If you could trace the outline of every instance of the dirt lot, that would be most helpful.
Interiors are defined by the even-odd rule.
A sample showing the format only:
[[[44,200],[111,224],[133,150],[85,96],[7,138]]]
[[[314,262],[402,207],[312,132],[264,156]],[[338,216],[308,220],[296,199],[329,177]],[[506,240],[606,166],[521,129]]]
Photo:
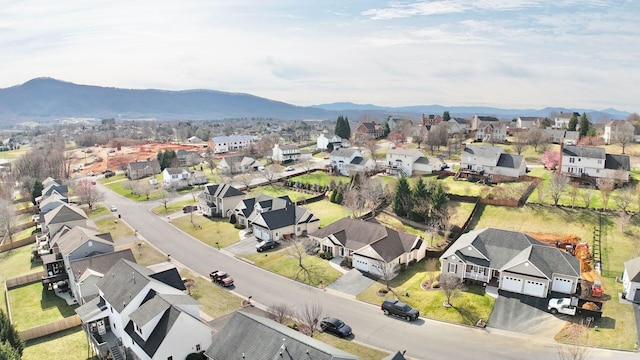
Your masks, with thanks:
[[[72,169],[79,169],[74,172],[74,176],[80,176],[92,173],[97,174],[109,169],[115,171],[126,169],[128,163],[139,160],[156,159],[158,151],[173,150],[204,151],[204,145],[179,144],[171,143],[145,143],[127,139],[115,139],[103,146],[96,146],[71,150]]]

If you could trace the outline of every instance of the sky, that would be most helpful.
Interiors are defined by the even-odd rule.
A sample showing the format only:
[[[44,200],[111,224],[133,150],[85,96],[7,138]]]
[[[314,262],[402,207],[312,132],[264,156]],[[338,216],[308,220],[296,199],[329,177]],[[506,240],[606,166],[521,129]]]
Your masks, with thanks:
[[[342,0],[172,0],[0,0],[0,89],[18,85],[37,77],[48,77],[79,84],[121,88],[178,90],[205,89],[244,93],[301,106],[340,102],[399,107],[416,105],[485,106],[520,109],[555,107],[602,110],[607,108],[640,113],[638,90],[640,82],[640,1],[454,0],[416,1]]]

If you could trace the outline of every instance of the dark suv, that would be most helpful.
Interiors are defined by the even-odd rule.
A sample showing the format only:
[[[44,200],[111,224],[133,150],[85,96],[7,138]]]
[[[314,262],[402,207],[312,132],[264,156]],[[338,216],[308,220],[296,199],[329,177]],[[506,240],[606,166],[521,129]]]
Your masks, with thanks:
[[[385,315],[394,315],[405,319],[408,321],[416,320],[419,316],[419,311],[411,307],[405,303],[401,302],[397,300],[387,299],[382,303],[381,308]]]

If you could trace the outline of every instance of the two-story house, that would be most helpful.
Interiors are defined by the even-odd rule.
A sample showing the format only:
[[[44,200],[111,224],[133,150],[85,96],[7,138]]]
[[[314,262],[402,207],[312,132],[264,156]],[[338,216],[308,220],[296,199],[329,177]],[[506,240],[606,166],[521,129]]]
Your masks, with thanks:
[[[127,175],[129,179],[134,180],[140,179],[149,176],[153,176],[160,173],[161,169],[160,165],[158,160],[153,160],[132,162],[127,165]]]
[[[490,116],[484,116],[474,115],[470,122],[470,129],[471,131],[475,131],[479,129],[483,125],[487,125],[491,124],[496,125],[500,123],[498,119],[496,117]]]
[[[625,183],[629,182],[630,170],[630,159],[628,155],[616,154],[606,154],[604,148],[568,145],[564,145],[561,149],[561,163],[560,165],[561,173],[575,179],[579,179],[579,181],[586,181],[590,179],[594,180],[596,185],[600,185],[606,182],[621,183]]]
[[[351,174],[359,172],[367,172],[375,169],[375,162],[371,159],[365,159],[361,153],[358,150],[349,148],[341,148],[333,151],[330,155],[330,165],[333,170],[344,176],[351,176]]]
[[[176,151],[176,156],[178,160],[180,166],[184,166],[186,167],[196,165],[202,163],[202,156],[196,151],[189,151],[182,149]]]
[[[580,136],[578,131],[571,131],[564,129],[553,129],[547,128],[545,129],[541,129],[542,132],[548,136],[548,140],[553,143],[557,144],[572,145],[577,145]]]
[[[606,144],[623,143],[627,144],[631,143],[635,141],[635,127],[631,122],[622,120],[612,120],[604,126],[604,130],[603,139]]]
[[[319,228],[320,219],[304,207],[297,206],[286,196],[275,198],[264,195],[261,195],[256,198],[246,199],[239,203],[234,210],[235,218],[238,223],[243,225],[252,230],[255,237],[260,240],[280,240],[292,236],[305,236],[309,233],[315,231]]]
[[[387,173],[394,175],[401,175],[406,177],[410,177],[414,175],[421,175],[430,174],[435,170],[440,170],[444,164],[438,158],[426,158],[419,149],[408,149],[397,148],[387,150],[385,167]]]
[[[299,160],[301,156],[300,148],[296,145],[283,145],[275,144],[272,150],[272,160],[275,162],[283,163],[295,161]]]
[[[337,149],[344,146],[342,146],[343,139],[335,134],[329,134],[321,133],[316,140],[316,146],[318,150],[325,151],[329,149],[329,144],[331,144],[331,149]]]
[[[82,328],[87,334],[89,345],[102,360],[108,356],[114,359],[122,359],[125,353],[130,354],[131,358],[144,360],[159,359],[185,359],[189,354],[203,352],[211,345],[213,330],[200,317],[200,304],[190,296],[184,293],[186,288],[175,266],[169,264],[164,267],[143,267],[130,261],[121,259],[97,282],[98,296],[75,310],[82,322]]]
[[[120,259],[124,259],[136,263],[135,258],[131,249],[122,250],[100,254],[84,258],[77,259],[70,262],[70,270],[68,271],[70,287],[76,299],[79,304],[84,304],[98,296],[98,290],[96,285],[104,276]]]
[[[568,129],[569,127],[569,123],[572,117],[576,117],[579,118],[580,114],[576,112],[562,112],[562,111],[554,117],[554,121],[552,127],[552,128],[557,129]]]
[[[430,114],[428,115],[422,114],[422,126],[434,126],[442,122],[443,120],[442,116],[437,114]]]
[[[473,230],[464,234],[449,247],[440,258],[441,262],[441,273],[454,275],[464,282],[470,281],[485,284],[493,284],[501,290],[537,297],[544,298],[552,291],[570,295],[575,293],[580,279],[580,261],[566,252],[555,247],[542,243],[527,235],[519,232],[488,228]]]
[[[378,276],[393,274],[395,266],[408,264],[423,259],[426,255],[426,242],[418,236],[399,232],[378,223],[354,219],[343,218],[309,234],[310,238],[314,240],[320,247],[321,251],[330,253],[335,257],[351,257],[353,266],[357,269]]]
[[[180,186],[184,187],[188,186],[188,181],[190,177],[190,173],[187,168],[181,167],[167,167],[162,171],[163,183],[166,186],[173,186],[180,187]]]
[[[516,127],[520,129],[531,129],[538,128],[542,119],[538,117],[529,117],[521,116],[517,118],[516,123]]]
[[[463,135],[468,133],[470,129],[470,124],[468,120],[463,118],[455,118],[451,117],[450,120],[446,122],[449,128],[448,130],[448,134],[450,135],[457,134],[461,134]]]
[[[231,213],[242,200],[244,200],[246,195],[243,192],[228,184],[213,184],[205,186],[203,192],[198,197],[198,206],[205,216],[214,217],[226,217],[231,215]]]
[[[485,142],[501,143],[506,140],[507,132],[507,126],[498,122],[481,122],[476,130],[475,140]]]
[[[493,182],[498,182],[517,179],[521,176],[526,174],[526,163],[524,157],[520,155],[510,154],[504,153],[504,149],[498,146],[480,145],[469,145],[463,144],[462,149],[460,169],[455,177],[477,178],[475,179],[485,178]]]
[[[208,142],[209,149],[213,149],[214,153],[217,154],[238,151],[249,147],[253,142],[253,137],[249,135],[232,135],[228,136],[220,136],[212,137]]]
[[[353,132],[354,137],[356,141],[363,142],[368,140],[380,138],[383,134],[383,129],[381,125],[377,123],[373,122],[362,122],[358,124]]]

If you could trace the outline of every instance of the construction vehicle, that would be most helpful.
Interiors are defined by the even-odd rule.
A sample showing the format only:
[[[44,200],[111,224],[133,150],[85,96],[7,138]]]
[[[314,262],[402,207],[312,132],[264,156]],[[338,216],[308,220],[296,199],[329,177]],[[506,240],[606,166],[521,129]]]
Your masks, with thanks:
[[[594,297],[602,297],[603,293],[603,290],[602,285],[600,280],[595,280],[592,285],[591,290],[591,296]]]
[[[580,315],[583,317],[590,317],[594,319],[599,319],[602,315],[602,309],[603,303],[599,301],[595,301],[576,297],[570,297],[572,298],[550,299],[548,303],[548,311],[553,314]]]

